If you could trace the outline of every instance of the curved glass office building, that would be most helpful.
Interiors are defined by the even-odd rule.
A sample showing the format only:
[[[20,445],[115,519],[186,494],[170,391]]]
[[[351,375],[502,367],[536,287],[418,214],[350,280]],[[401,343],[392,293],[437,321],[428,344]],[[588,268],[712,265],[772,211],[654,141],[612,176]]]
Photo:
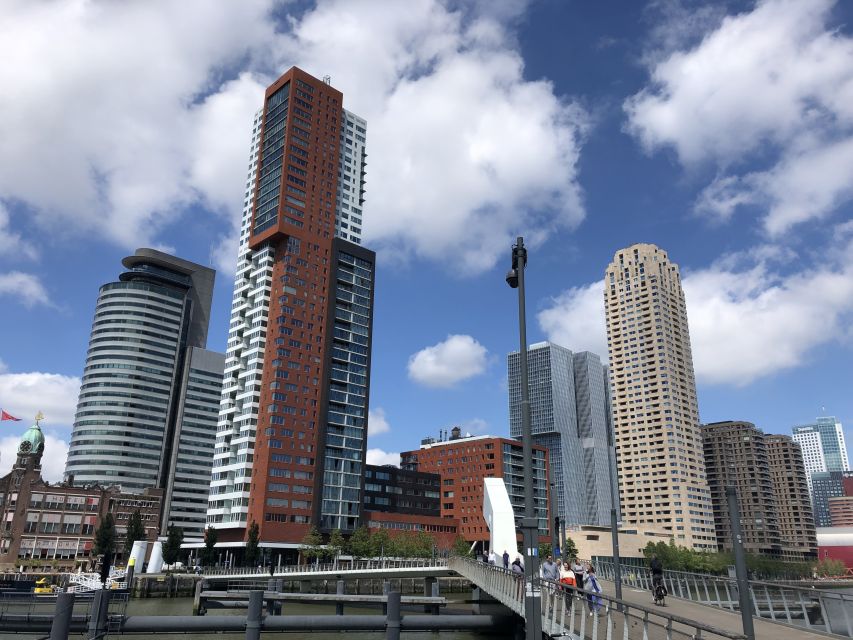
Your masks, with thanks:
[[[122,261],[127,270],[115,281],[102,286],[97,301],[65,474],[79,484],[120,485],[125,492],[140,492],[149,487],[167,487],[172,448],[179,436],[183,370],[189,365],[190,347],[205,348],[215,271],[152,249],[140,249]]]

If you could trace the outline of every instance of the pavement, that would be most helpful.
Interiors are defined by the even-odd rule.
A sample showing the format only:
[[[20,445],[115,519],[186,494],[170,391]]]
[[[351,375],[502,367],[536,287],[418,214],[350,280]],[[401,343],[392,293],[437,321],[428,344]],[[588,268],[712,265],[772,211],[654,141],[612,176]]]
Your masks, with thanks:
[[[652,609],[660,609],[662,613],[670,614],[733,633],[743,633],[741,614],[667,595],[665,607],[655,607],[649,590],[641,590],[624,585],[622,595],[624,601]],[[825,640],[830,637],[835,638],[839,636],[809,630],[804,627],[793,627],[768,620],[753,618],[753,622],[756,640]],[[614,596],[614,584],[604,580],[599,580],[605,594]],[[675,624],[672,629],[690,634],[695,631],[688,626]],[[650,640],[666,637],[663,629],[659,629],[660,633],[650,633]],[[706,639],[713,636],[702,634]]]

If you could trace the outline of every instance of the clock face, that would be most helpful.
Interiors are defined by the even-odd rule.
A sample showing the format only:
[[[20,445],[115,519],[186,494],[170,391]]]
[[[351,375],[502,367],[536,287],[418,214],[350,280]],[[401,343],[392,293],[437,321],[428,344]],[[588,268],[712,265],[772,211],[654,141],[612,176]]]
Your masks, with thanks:
[[[31,443],[27,441],[25,441],[20,444],[19,450],[23,452],[29,452],[31,448]]]

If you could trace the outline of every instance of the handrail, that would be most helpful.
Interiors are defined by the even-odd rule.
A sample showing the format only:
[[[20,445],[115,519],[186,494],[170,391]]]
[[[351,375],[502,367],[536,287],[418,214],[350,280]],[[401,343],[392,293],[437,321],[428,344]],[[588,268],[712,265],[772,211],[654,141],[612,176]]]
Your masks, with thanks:
[[[542,627],[550,636],[567,635],[574,637],[607,638],[615,637],[615,628],[621,624],[623,638],[627,640],[634,634],[647,639],[651,627],[664,629],[668,638],[678,633],[686,638],[713,637],[725,640],[744,640],[746,636],[714,627],[704,623],[622,600],[603,594],[594,594],[572,586],[539,578],[534,579],[530,591],[526,588],[523,575],[517,575],[503,568],[463,558],[452,558],[449,567],[467,578],[480,588],[521,616],[525,616],[524,597],[530,592],[541,598]],[[673,626],[680,625],[691,630],[690,634]]]
[[[285,576],[289,574],[330,573],[352,571],[415,568],[446,568],[448,560],[444,558],[408,559],[376,559],[327,563],[317,563],[301,565],[282,565],[272,568],[272,573],[269,568],[246,567],[228,568],[209,568],[202,571],[202,575],[206,577],[229,576]]]

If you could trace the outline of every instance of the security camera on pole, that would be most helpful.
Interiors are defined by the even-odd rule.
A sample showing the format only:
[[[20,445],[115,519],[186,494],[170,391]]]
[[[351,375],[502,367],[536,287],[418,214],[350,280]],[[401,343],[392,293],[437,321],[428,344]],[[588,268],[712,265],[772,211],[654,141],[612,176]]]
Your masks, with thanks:
[[[518,289],[520,356],[522,437],[523,451],[525,511],[524,517],[520,519],[520,528],[522,532],[524,549],[526,594],[525,601],[525,616],[526,640],[542,640],[541,620],[541,605],[539,589],[535,588],[534,581],[539,576],[538,545],[538,519],[536,515],[534,495],[534,471],[532,459],[532,443],[528,378],[528,362],[526,330],[524,275],[527,259],[527,252],[523,244],[523,238],[518,236],[516,245],[512,248],[512,267],[505,278],[509,287]]]

